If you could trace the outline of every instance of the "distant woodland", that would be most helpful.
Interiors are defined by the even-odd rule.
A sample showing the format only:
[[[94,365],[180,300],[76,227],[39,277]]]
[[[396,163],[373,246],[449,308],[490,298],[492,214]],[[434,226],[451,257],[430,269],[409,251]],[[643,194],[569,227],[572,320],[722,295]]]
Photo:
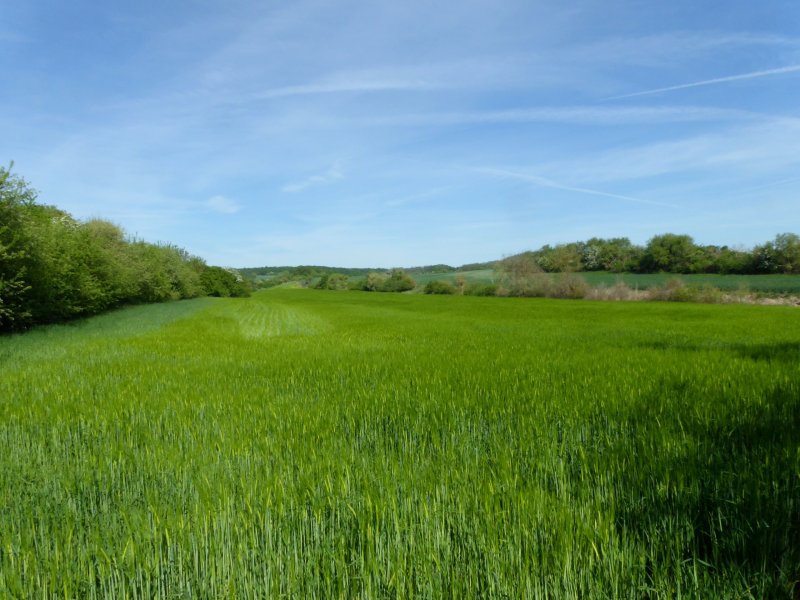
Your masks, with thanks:
[[[645,246],[633,244],[628,238],[594,239],[552,246],[546,245],[534,251],[528,251],[500,260],[462,265],[458,267],[442,264],[403,269],[409,275],[443,273],[502,268],[504,261],[515,258],[524,258],[545,273],[568,273],[601,271],[618,273],[731,274],[747,275],[768,274],[800,274],[800,236],[793,233],[781,233],[772,240],[748,249],[711,245],[697,245],[689,235],[667,233],[652,237]],[[381,270],[373,268],[340,268],[324,266],[299,266],[295,267],[267,267],[238,269],[244,277],[274,285],[290,281],[310,282],[321,277],[340,275],[351,277],[364,277]]]
[[[553,246],[546,245],[535,251],[524,253],[532,257],[541,269],[547,272],[605,271],[620,273],[654,273],[663,272],[681,274],[800,274],[800,237],[792,233],[779,234],[772,240],[748,250],[722,246],[696,244],[691,236],[667,233],[652,237],[645,246],[634,245],[628,238],[601,239],[596,237],[587,241]]]

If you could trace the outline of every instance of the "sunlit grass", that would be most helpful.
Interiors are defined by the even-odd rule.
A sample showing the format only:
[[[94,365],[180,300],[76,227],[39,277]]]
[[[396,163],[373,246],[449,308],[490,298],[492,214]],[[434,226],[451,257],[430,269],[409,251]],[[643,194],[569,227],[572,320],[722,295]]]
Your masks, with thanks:
[[[800,313],[793,308],[589,302],[271,290],[247,299],[209,299],[133,309],[77,324],[0,340],[0,596],[88,598],[406,598],[410,597],[605,598],[789,598],[800,571],[800,341]]]

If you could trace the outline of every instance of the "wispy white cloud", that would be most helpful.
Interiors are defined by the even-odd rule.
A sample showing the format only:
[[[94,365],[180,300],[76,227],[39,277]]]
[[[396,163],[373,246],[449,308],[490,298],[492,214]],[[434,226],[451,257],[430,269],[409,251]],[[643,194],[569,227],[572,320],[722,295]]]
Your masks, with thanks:
[[[736,81],[747,80],[783,74],[794,73],[800,71],[800,65],[796,64],[777,68],[755,71],[746,73],[676,85],[658,88],[620,95],[607,98],[606,100],[614,100],[635,97],[698,87],[714,85]]]
[[[708,177],[715,173],[727,173],[727,179],[754,176],[761,178],[800,168],[800,119],[777,118],[772,120],[743,126],[739,125],[720,130],[715,130],[671,140],[660,140],[620,147],[612,147],[597,153],[571,156],[537,165],[537,171],[556,180],[567,179],[592,186],[605,183],[668,176],[697,177],[692,173]]]
[[[742,32],[696,31],[675,30],[641,36],[609,37],[600,40],[563,49],[561,57],[571,63],[604,63],[618,65],[633,65],[654,68],[668,68],[688,60],[696,61],[699,57],[712,55],[716,52],[740,51],[744,49],[767,48],[780,51],[787,50],[800,49],[800,37],[792,37],[766,33]]]
[[[241,210],[241,206],[235,201],[224,196],[216,195],[210,198],[204,203],[205,207],[215,212],[225,214],[231,214],[239,212]]]
[[[744,189],[740,193],[751,193],[749,192],[764,190],[770,188],[788,185],[798,183],[800,183],[800,177],[790,177],[788,178],[783,178],[779,180]]]
[[[517,172],[504,169],[488,168],[478,168],[476,172],[507,179],[514,179],[529,182],[542,187],[552,188],[572,192],[609,198],[642,204],[667,207],[672,208],[681,208],[676,205],[607,192],[581,187],[566,185],[540,176]]]
[[[403,126],[454,126],[468,124],[539,123],[559,123],[589,125],[647,124],[656,123],[731,121],[763,119],[764,115],[744,110],[709,107],[680,106],[642,107],[589,107],[585,106],[563,107],[551,107],[543,106],[522,109],[457,112],[430,112],[422,114],[399,114],[383,117],[373,117],[357,118],[348,122],[348,125]]]
[[[303,191],[309,188],[330,184],[344,178],[344,174],[339,164],[335,164],[323,173],[310,176],[307,178],[298,182],[289,183],[282,186],[281,191],[289,193],[295,193]]]
[[[357,93],[380,92],[411,90],[418,90],[430,87],[428,83],[422,80],[407,81],[397,80],[354,80],[347,81],[323,82],[270,89],[253,95],[253,99],[264,99],[294,96],[345,93]]]

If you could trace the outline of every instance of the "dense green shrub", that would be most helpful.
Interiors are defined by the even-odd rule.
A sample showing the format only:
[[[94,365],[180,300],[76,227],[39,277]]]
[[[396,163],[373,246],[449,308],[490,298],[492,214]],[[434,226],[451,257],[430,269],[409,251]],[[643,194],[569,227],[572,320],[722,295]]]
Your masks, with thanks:
[[[350,288],[365,291],[392,292],[402,292],[411,290],[416,287],[416,283],[403,269],[394,269],[387,273],[370,272],[366,278],[354,282]]]
[[[792,233],[784,233],[776,236],[774,240],[755,248],[753,252],[754,256],[754,267],[756,272],[763,273],[775,273],[796,274],[800,273],[800,236]]]
[[[426,284],[423,290],[425,294],[444,295],[452,295],[456,293],[456,287],[449,283],[444,281],[432,280]]]
[[[243,278],[234,271],[220,267],[214,266],[206,266],[200,274],[200,282],[206,295],[217,297],[246,297],[251,295],[250,285]]]
[[[635,270],[641,258],[642,249],[634,244],[627,238],[615,238],[609,239],[593,238],[584,243],[578,243],[582,254],[582,271],[599,271],[622,272]]]
[[[403,269],[393,269],[389,274],[382,287],[379,291],[390,292],[399,292],[410,291],[416,287],[416,283]]]
[[[14,177],[5,169],[0,166],[0,331],[24,327],[32,317],[27,298],[31,288],[26,278],[26,255],[31,242],[27,239],[26,216],[27,207],[35,201],[35,194],[22,179]]]
[[[349,285],[349,278],[345,274],[335,273],[322,273],[318,282],[314,287],[317,289],[332,290],[347,290]]]
[[[466,286],[464,290],[464,295],[475,296],[493,296],[497,294],[497,286],[494,284],[478,283],[474,283]]]
[[[82,223],[60,209],[37,202],[36,192],[22,179],[12,174],[9,169],[0,168],[0,331],[20,330],[37,323],[51,323],[94,314],[125,304],[162,301],[197,297],[206,293],[200,278],[207,268],[204,261],[175,246],[128,240],[122,230],[114,224],[96,218]],[[240,278],[228,284],[228,295],[247,295],[250,287]]]
[[[358,278],[360,279],[349,280],[347,289],[353,291],[369,291],[365,289],[366,283],[366,278]]]

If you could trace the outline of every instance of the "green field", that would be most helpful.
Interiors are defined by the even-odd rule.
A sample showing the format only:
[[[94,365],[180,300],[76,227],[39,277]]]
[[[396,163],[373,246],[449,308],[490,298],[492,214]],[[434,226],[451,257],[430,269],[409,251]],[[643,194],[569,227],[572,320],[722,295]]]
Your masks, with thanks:
[[[700,288],[704,286],[711,286],[724,291],[734,291],[745,289],[755,292],[800,294],[800,275],[731,275],[697,274],[679,275],[667,273],[649,274],[637,274],[627,273],[621,274],[602,272],[585,272],[581,274],[591,286],[601,285],[612,286],[618,281],[622,281],[632,288],[647,289],[657,286],[662,286],[672,279],[679,278],[689,287]]]
[[[413,278],[419,286],[423,286],[430,281],[445,281],[451,283],[455,282],[457,277],[464,277],[469,283],[490,284],[494,282],[494,271],[490,269],[484,269],[485,270],[464,271],[440,273],[417,273],[413,274]]]
[[[612,286],[621,281],[631,288],[643,290],[664,285],[671,279],[681,279],[688,287],[699,288],[709,285],[724,291],[736,291],[744,288],[754,292],[786,294],[800,294],[800,275],[731,275],[697,274],[682,275],[669,273],[640,274],[636,273],[614,273],[597,271],[578,273],[592,286]],[[468,282],[486,284],[494,282],[494,272],[490,269],[483,270],[439,273],[414,274],[414,279],[421,286],[432,280],[445,281],[453,283],[458,276],[463,276]]]
[[[783,307],[508,299],[274,289],[246,299],[202,299],[127,309],[70,325],[43,328],[0,340],[0,598],[791,598],[797,595],[800,564],[800,311]]]

